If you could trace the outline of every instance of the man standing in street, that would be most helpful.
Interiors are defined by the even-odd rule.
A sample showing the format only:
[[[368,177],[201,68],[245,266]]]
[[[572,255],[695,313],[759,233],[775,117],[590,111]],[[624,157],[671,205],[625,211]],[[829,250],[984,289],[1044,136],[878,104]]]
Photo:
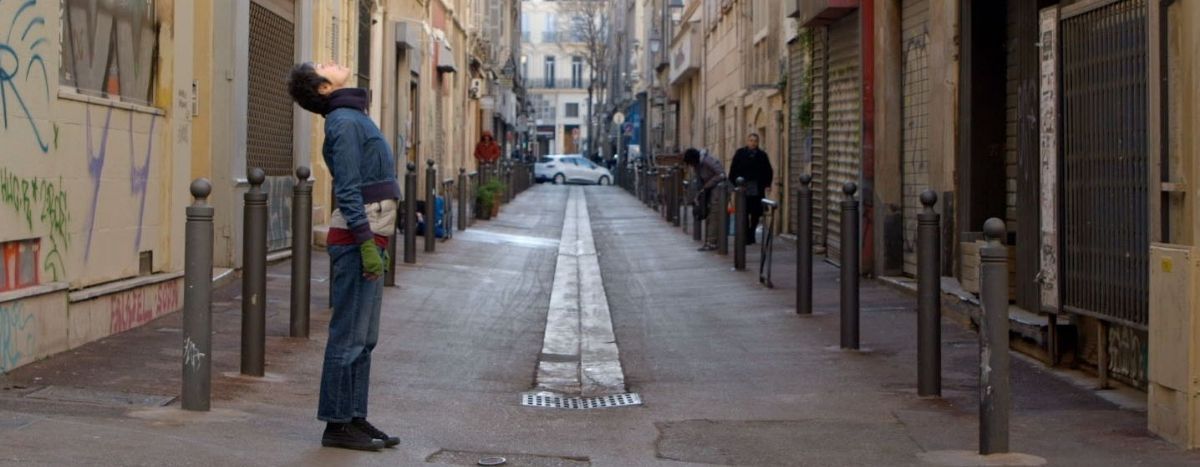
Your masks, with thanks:
[[[740,177],[744,179],[745,183],[747,222],[746,245],[756,243],[755,231],[763,213],[762,200],[769,192],[773,177],[773,170],[767,154],[759,148],[759,134],[751,133],[747,139],[747,146],[737,150],[731,163],[729,178],[735,181]]]
[[[322,154],[333,180],[333,190],[338,208],[332,212],[327,242],[333,273],[331,291],[333,306],[321,377],[317,418],[327,423],[322,439],[322,446],[372,451],[399,444],[400,440],[381,431],[366,421],[371,354],[378,340],[382,295],[382,276],[388,263],[386,252],[388,239],[394,228],[400,191],[395,176],[395,162],[388,143],[366,113],[368,97],[365,89],[345,87],[353,72],[341,65],[304,63],[293,67],[288,83],[289,92],[299,107],[325,117],[325,136]]]
[[[699,214],[698,219],[703,220],[707,218],[705,244],[697,251],[712,251],[718,248],[716,243],[718,228],[726,228],[716,224],[717,214],[717,209],[724,209],[724,206],[717,206],[717,197],[713,195],[713,191],[725,178],[724,170],[720,161],[708,155],[706,150],[702,155],[698,149],[690,148],[684,152],[684,163],[692,168],[694,179],[700,187],[693,202]]]

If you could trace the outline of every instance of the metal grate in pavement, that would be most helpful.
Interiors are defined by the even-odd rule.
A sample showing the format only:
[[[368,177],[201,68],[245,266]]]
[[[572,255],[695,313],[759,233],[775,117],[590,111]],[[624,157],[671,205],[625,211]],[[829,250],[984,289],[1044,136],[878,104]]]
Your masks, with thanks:
[[[638,393],[631,393],[593,397],[569,397],[530,393],[522,394],[522,405],[530,407],[573,409],[582,410],[586,409],[609,408],[641,405],[642,401]]]

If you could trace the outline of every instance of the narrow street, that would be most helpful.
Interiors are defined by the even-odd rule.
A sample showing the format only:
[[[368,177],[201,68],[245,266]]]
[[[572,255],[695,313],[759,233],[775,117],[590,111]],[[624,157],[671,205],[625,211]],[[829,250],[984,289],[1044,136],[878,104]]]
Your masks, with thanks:
[[[380,343],[373,354],[370,420],[403,439],[399,448],[369,453],[320,448],[321,424],[314,418],[327,319],[326,255],[314,254],[313,338],[288,339],[288,262],[273,264],[269,272],[267,376],[261,379],[238,377],[239,290],[236,282],[217,289],[214,300],[213,412],[192,414],[178,409],[180,314],[176,312],[144,326],[17,369],[3,376],[0,399],[0,463],[19,465],[472,465],[485,456],[503,456],[510,465],[554,466],[803,465],[945,465],[946,452],[976,449],[977,336],[956,323],[943,322],[945,398],[920,400],[915,394],[915,299],[871,280],[863,282],[863,353],[837,350],[837,269],[822,263],[816,269],[816,314],[802,319],[793,313],[794,252],[785,244],[776,255],[775,290],[761,287],[753,272],[734,272],[727,257],[698,252],[690,237],[617,188],[540,185],[519,196],[492,222],[481,221],[398,271],[398,287],[386,289]],[[1145,413],[1124,409],[1024,359],[1013,358],[1013,451],[1056,465],[1195,465],[1200,459],[1152,436],[1145,428]],[[640,396],[642,405],[581,410],[522,406],[522,395],[540,390],[540,362],[575,365],[586,382],[589,362],[619,373],[625,392]],[[601,287],[615,337],[616,368],[588,355],[588,343],[603,335],[604,316],[579,305],[576,354],[548,354],[547,325],[556,301],[580,300]],[[577,284],[556,279],[568,239],[579,242]],[[584,237],[592,241],[600,278],[587,278]],[[599,386],[595,394],[622,389]],[[564,223],[578,231],[565,236]]]

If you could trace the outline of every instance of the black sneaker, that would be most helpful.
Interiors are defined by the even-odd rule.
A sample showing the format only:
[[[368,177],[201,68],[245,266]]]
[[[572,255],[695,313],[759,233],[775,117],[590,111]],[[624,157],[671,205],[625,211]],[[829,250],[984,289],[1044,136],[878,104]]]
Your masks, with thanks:
[[[379,451],[385,446],[384,442],[379,440],[374,439],[369,435],[351,423],[328,423],[323,435],[322,442],[322,446],[366,451]]]
[[[388,435],[371,424],[365,418],[354,418],[351,423],[352,425],[375,440],[383,441],[385,447],[393,447],[400,444],[400,438]]]

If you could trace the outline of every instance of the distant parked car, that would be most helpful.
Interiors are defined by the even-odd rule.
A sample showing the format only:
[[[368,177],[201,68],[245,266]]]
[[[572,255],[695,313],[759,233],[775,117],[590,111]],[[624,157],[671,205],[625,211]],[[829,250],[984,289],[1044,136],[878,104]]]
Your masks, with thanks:
[[[606,168],[596,164],[580,155],[549,155],[541,157],[534,165],[535,179],[538,183],[549,181],[558,184],[574,183],[587,184],[610,185],[613,179],[611,172]]]

